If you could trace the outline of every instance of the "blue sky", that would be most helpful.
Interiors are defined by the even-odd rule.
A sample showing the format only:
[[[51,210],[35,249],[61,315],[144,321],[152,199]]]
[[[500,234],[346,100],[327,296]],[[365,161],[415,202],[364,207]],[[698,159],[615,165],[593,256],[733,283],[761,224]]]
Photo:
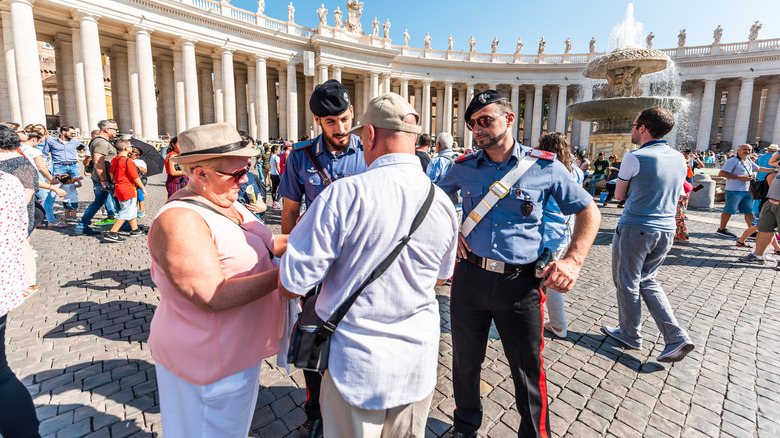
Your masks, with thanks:
[[[364,31],[371,32],[371,22],[375,16],[383,23],[388,17],[391,22],[390,36],[395,44],[402,44],[404,28],[408,29],[411,38],[410,46],[423,47],[425,32],[430,32],[433,49],[446,50],[448,35],[453,34],[455,51],[468,51],[468,37],[474,34],[478,52],[490,52],[490,45],[495,35],[500,38],[499,53],[513,53],[518,36],[524,41],[523,53],[536,54],[540,38],[544,36],[547,42],[546,53],[563,53],[565,38],[572,39],[572,53],[587,53],[590,39],[596,36],[596,51],[606,51],[611,29],[623,20],[628,2],[611,0],[573,1],[471,0],[428,1],[422,0],[364,0],[362,23]],[[634,18],[644,24],[645,31],[655,33],[654,48],[671,48],[677,46],[677,36],[680,29],[686,28],[688,46],[711,44],[713,31],[719,24],[724,28],[722,43],[747,41],[748,31],[755,20],[759,20],[763,26],[759,34],[760,39],[780,38],[780,0],[711,1],[689,0],[634,1]],[[316,11],[323,2],[328,10],[328,24],[333,24],[333,12],[338,5],[346,18],[346,0],[293,0],[296,22],[309,27],[316,27],[318,20]],[[286,21],[288,0],[266,0],[266,15]],[[231,0],[231,4],[253,12],[257,10],[257,0]]]

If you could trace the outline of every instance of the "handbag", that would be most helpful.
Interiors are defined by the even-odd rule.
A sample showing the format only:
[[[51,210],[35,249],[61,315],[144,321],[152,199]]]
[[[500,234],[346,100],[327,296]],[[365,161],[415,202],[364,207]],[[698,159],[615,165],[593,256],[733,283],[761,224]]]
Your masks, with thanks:
[[[288,352],[287,362],[307,371],[324,372],[328,367],[328,362],[330,346],[330,337],[335,331],[338,325],[365,287],[381,276],[397,257],[410,240],[411,236],[423,221],[429,210],[435,194],[435,186],[431,183],[427,198],[413,220],[409,233],[405,236],[401,240],[352,295],[343,303],[339,307],[327,321],[323,321],[315,312],[316,302],[319,295],[321,284],[316,287],[316,294],[306,301],[293,331]]]
[[[755,179],[749,182],[749,192],[752,199],[756,200],[760,200],[766,198],[768,194],[769,189],[769,185],[766,180],[755,180]]]

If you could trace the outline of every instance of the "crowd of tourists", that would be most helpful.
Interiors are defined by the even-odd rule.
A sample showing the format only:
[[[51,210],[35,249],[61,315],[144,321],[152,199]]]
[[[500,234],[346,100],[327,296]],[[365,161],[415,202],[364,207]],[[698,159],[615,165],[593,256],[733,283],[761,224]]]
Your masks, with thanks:
[[[674,314],[656,273],[673,245],[689,242],[685,218],[695,169],[714,155],[674,151],[663,138],[675,127],[672,113],[654,107],[639,113],[631,126],[631,141],[640,147],[620,158],[599,153],[593,164],[558,132],[543,135],[534,149],[520,144],[512,135],[517,118],[508,99],[496,89],[477,92],[463,114],[478,148],[458,154],[451,134],[422,135],[417,111],[399,95],[390,92],[371,99],[358,127],[346,87],[331,79],[314,88],[308,106],[322,133],[313,139],[257,144],[250,136],[225,123],[197,126],[172,137],[163,156],[168,200],[155,214],[147,233],[152,276],[160,297],[147,340],[155,363],[163,431],[167,436],[247,436],[255,410],[261,362],[277,354],[280,367],[290,362],[303,369],[307,391],[300,437],[422,437],[437,380],[440,321],[435,286],[449,283],[453,354],[454,423],[447,436],[476,438],[483,416],[479,383],[491,322],[495,322],[512,375],[520,421],[518,437],[551,435],[543,353],[543,330],[561,338],[568,337],[563,297],[572,290],[602,221],[598,206],[616,200],[621,213],[612,241],[612,275],[616,290],[617,324],[601,331],[627,349],[642,350],[641,313],[643,300],[662,334],[661,362],[680,362],[696,347]],[[145,233],[136,222],[145,212],[147,162],[129,139],[118,137],[117,122],[103,119],[87,146],[74,138],[74,128],[64,125],[53,138],[40,126],[0,125],[0,228],[9,248],[0,265],[0,406],[0,436],[38,436],[33,401],[5,361],[5,325],[7,314],[35,290],[35,255],[28,238],[37,225],[55,229],[75,224],[75,234],[98,235],[91,222],[102,207],[106,210],[104,241],[115,242]],[[780,184],[774,180],[780,158],[775,144],[753,163],[749,144],[723,163],[719,174],[727,179],[726,202],[719,234],[737,238],[725,228],[731,215],[741,213],[750,227],[736,242],[741,248],[754,230],[756,249],[741,261],[766,264],[780,218]],[[80,156],[93,184],[94,198],[79,220]],[[267,208],[281,209],[281,233],[273,234],[263,221]],[[755,181],[765,181],[756,201],[745,196]],[[62,199],[65,216],[58,219],[52,210],[57,199]],[[597,183],[606,193],[595,202]]]

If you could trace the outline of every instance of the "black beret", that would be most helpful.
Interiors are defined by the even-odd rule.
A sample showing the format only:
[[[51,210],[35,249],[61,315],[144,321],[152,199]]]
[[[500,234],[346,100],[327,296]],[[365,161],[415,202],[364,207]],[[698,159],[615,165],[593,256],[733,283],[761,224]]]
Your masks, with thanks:
[[[499,91],[495,90],[487,90],[482,92],[475,94],[465,112],[464,116],[466,121],[470,120],[472,114],[478,111],[482,108],[492,103],[502,100],[508,100],[508,98]]]
[[[350,100],[348,92],[345,86],[335,79],[331,79],[315,87],[310,99],[309,105],[313,114],[318,117],[337,116],[345,112],[350,107]]]

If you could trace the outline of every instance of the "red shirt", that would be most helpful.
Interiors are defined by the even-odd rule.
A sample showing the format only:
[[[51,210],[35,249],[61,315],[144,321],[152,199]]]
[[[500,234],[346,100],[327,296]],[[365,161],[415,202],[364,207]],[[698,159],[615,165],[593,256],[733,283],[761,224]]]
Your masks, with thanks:
[[[115,195],[119,201],[125,201],[137,197],[137,189],[133,179],[140,178],[136,166],[132,160],[125,156],[118,155],[112,160],[110,170],[114,185]]]
[[[284,173],[286,165],[286,159],[288,158],[289,152],[290,151],[285,151],[281,154],[280,159],[280,163],[279,167],[280,167],[279,175],[281,175]]]

